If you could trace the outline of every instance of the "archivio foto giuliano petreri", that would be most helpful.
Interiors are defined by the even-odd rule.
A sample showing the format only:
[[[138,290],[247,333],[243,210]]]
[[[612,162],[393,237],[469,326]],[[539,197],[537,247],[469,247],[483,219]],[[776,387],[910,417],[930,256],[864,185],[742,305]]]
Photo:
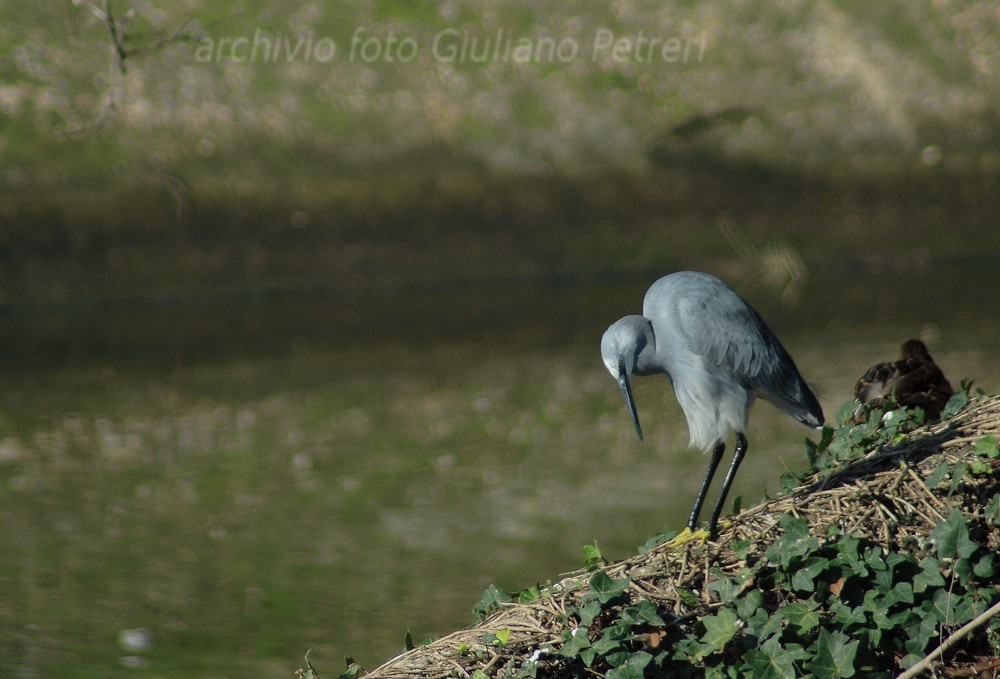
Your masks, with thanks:
[[[327,63],[339,58],[354,63],[410,63],[427,54],[436,63],[488,64],[493,63],[570,63],[578,60],[669,64],[702,63],[707,49],[708,35],[703,31],[682,36],[640,31],[622,35],[606,28],[598,28],[587,39],[574,35],[556,36],[552,35],[532,36],[518,35],[504,28],[485,34],[463,29],[447,28],[430,35],[417,37],[392,31],[380,31],[361,26],[355,29],[347,42],[343,44],[329,36],[318,37],[308,30],[292,35],[255,29],[252,35],[206,38],[195,51],[196,62],[278,63],[305,62]]]

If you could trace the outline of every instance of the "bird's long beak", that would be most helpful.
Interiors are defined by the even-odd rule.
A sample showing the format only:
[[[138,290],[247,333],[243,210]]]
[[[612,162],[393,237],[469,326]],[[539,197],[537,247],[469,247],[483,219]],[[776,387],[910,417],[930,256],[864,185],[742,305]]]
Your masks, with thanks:
[[[628,374],[625,368],[624,362],[619,362],[618,374],[617,379],[626,401],[628,411],[631,417],[640,440],[644,440],[640,424],[635,407]]]

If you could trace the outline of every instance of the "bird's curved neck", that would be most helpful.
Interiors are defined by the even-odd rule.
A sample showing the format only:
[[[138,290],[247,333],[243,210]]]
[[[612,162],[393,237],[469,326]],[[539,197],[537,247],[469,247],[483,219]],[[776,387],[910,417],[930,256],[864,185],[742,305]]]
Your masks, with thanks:
[[[665,372],[657,360],[656,353],[656,341],[651,324],[647,324],[641,327],[642,342],[638,343],[640,347],[635,358],[635,365],[633,373],[640,376],[646,376]]]
[[[633,374],[640,376],[647,376],[666,372],[663,367],[654,361],[654,352],[650,349],[641,354],[638,358]]]

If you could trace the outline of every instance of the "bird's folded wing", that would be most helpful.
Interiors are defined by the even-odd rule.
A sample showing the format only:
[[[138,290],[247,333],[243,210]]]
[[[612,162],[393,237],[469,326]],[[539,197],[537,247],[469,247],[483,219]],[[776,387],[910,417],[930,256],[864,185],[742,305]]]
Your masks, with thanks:
[[[785,350],[757,313],[732,291],[724,290],[710,297],[682,299],[677,304],[676,322],[678,330],[692,351],[707,358],[713,364],[725,367],[746,378],[765,378],[789,361]]]

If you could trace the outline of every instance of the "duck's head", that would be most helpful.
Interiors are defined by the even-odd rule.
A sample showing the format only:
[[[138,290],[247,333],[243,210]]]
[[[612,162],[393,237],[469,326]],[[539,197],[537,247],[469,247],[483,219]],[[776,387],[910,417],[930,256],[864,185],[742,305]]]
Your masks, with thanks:
[[[910,339],[901,344],[900,358],[904,360],[909,359],[918,359],[926,361],[933,361],[925,344],[920,339]]]

